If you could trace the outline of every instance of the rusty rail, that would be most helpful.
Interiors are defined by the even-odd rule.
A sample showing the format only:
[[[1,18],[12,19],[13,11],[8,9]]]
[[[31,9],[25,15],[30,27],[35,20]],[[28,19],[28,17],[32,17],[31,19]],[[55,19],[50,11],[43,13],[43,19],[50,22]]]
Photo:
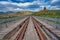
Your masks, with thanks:
[[[24,35],[27,28],[27,26],[29,22],[29,17],[27,21],[25,21],[25,22],[22,27],[23,27],[20,32],[15,39],[16,40],[23,40]]]
[[[60,40],[60,37],[57,36],[55,33],[53,33],[50,29],[47,28],[45,25],[39,22],[37,19],[33,18],[39,25],[44,31],[53,40]],[[51,36],[50,34],[52,34]],[[45,30],[45,29],[47,29]],[[47,31],[46,30],[47,30]],[[48,31],[48,32],[47,32]],[[53,35],[53,36],[52,36]],[[54,38],[55,37],[55,38]]]
[[[37,32],[40,39],[41,40],[47,40],[47,39],[43,33],[38,26],[34,18],[32,18],[32,20],[34,24],[34,26]]]
[[[24,23],[28,21],[29,17],[28,18],[24,20],[24,21],[11,31],[3,37],[3,40],[8,40],[13,36],[14,36],[17,31],[22,27]]]

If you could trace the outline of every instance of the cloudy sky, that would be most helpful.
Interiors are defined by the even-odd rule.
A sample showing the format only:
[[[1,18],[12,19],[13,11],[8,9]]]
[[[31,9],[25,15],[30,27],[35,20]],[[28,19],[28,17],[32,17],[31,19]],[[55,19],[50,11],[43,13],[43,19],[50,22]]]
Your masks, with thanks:
[[[19,11],[26,10],[33,11],[37,11],[42,10],[44,6],[49,10],[60,10],[60,0],[0,0],[0,12],[3,11],[3,12],[10,11]]]

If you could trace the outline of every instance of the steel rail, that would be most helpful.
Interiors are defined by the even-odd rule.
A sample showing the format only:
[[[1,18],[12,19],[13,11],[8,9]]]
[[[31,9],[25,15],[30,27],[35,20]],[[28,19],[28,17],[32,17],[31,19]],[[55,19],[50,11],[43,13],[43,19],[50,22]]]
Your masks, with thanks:
[[[41,40],[47,40],[47,39],[41,30],[38,26],[34,18],[32,18],[33,23],[36,30],[40,39]]]
[[[52,40],[60,40],[60,37],[59,37],[55,34],[49,29],[44,25],[38,21],[38,20],[34,18],[35,20],[35,22],[36,20],[39,25],[45,32]]]
[[[10,40],[11,37],[14,36],[17,31],[19,31],[19,30],[23,25],[24,24],[28,21],[29,17],[28,18],[24,20],[24,21],[11,31],[3,37],[3,40]]]
[[[26,20],[23,26],[23,27],[20,32],[15,39],[16,40],[23,40],[24,35],[27,28],[28,22],[29,24],[29,18],[27,21]]]

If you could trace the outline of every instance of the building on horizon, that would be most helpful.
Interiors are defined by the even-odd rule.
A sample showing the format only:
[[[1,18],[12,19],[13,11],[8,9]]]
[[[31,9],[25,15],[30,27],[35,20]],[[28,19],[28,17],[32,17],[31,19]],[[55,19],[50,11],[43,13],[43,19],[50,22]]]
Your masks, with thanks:
[[[43,10],[46,10],[46,7],[44,7]]]

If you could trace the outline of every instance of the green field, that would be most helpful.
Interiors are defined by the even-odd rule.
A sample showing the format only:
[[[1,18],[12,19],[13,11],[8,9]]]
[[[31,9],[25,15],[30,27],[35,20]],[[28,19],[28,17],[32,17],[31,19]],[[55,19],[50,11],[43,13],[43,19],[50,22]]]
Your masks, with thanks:
[[[48,17],[56,18],[60,18],[60,10],[41,10],[43,11],[33,12],[32,13],[32,17],[33,16],[37,16]],[[5,15],[0,15],[0,19],[3,18],[11,18],[20,16],[24,16],[24,14],[22,13],[15,13],[17,14],[13,14]],[[29,14],[31,12],[28,12],[28,14],[31,15],[31,14]],[[25,13],[26,15],[26,12]]]
[[[12,13],[14,14],[4,14],[0,15],[0,19],[12,18],[17,17],[23,16],[23,14],[19,13],[14,13],[16,14]]]
[[[59,18],[60,18],[60,10],[43,10],[45,11],[34,12],[35,13],[31,15],[35,16],[39,16],[48,17]]]

